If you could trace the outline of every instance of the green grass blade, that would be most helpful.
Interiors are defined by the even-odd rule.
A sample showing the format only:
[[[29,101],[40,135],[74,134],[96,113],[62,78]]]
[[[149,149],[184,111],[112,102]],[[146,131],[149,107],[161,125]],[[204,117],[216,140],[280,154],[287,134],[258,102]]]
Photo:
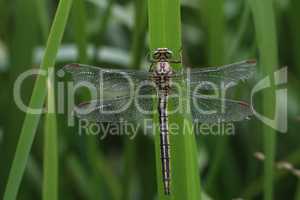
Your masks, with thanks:
[[[136,150],[137,150],[136,146],[136,142],[128,138],[125,138],[124,141],[125,145],[124,152],[124,173],[122,179],[122,199],[124,200],[128,200],[132,199],[132,189],[133,181],[136,169],[136,163],[135,165],[136,157]]]
[[[252,11],[256,32],[257,47],[259,48],[260,62],[261,69],[264,75],[268,75],[272,76],[278,65],[278,54],[276,29],[275,20],[275,15],[273,5],[273,0],[249,0],[250,6]],[[276,146],[276,132],[270,128],[265,125],[263,126],[264,142],[264,152],[266,156],[266,159],[264,163],[264,200],[273,200],[273,191],[274,173],[273,169],[275,156]],[[275,90],[273,84],[271,88],[268,92],[263,92],[263,114],[266,116],[273,116],[274,110],[275,100],[274,96]]]
[[[113,172],[109,163],[105,157],[105,156],[98,148],[97,143],[93,140],[95,139],[91,137],[87,139],[89,140],[88,144],[89,148],[87,153],[90,154],[91,158],[89,158],[91,162],[91,164],[95,165],[93,169],[94,170],[93,174],[96,176],[95,181],[98,182],[94,185],[97,187],[95,188],[99,190],[97,185],[99,182],[98,183],[99,177],[103,177],[103,182],[108,185],[107,186],[109,190],[111,195],[111,199],[116,200],[122,199],[121,198],[121,189],[120,182],[118,178]]]
[[[74,35],[77,46],[78,52],[78,60],[82,63],[87,63],[88,61],[87,48],[87,28],[86,30],[87,21],[86,10],[85,5],[83,0],[75,0],[74,3],[72,11],[72,24],[74,28]]]
[[[47,84],[48,82],[48,102],[47,100],[48,108],[48,112],[46,116],[45,125],[44,148],[44,161],[43,165],[44,169],[43,174],[43,200],[58,200],[58,152],[57,147],[58,149],[57,132],[57,126],[55,110],[56,109],[55,102],[55,82],[50,73]],[[54,67],[50,70],[54,71]]]
[[[142,49],[144,49],[145,43],[147,19],[147,11],[146,7],[147,3],[146,1],[134,0],[135,11],[134,18],[135,25],[133,30],[133,34],[131,50],[131,60],[129,68],[140,69],[142,60],[143,56],[143,52]],[[135,174],[137,170],[136,160],[137,158],[137,146],[138,138],[132,139],[126,137],[124,140],[125,146],[124,155],[125,159],[124,163],[124,173],[122,183],[123,181],[123,192],[122,199],[127,200],[132,199],[132,187]]]
[[[112,10],[114,3],[115,5],[115,0],[108,0],[108,4],[104,11],[103,16],[102,14],[102,19],[100,21],[99,28],[98,32],[97,37],[95,40],[95,46],[97,50],[95,53],[94,57],[94,61],[96,64],[97,60],[97,51],[102,47],[103,43],[105,40],[105,34],[107,30],[109,20],[111,19]]]
[[[225,28],[224,7],[224,0],[214,0],[216,1],[204,0],[206,1],[201,1],[200,8],[200,9],[203,13],[203,17],[207,35],[208,63],[211,65],[218,65],[223,64],[224,60],[224,32]]]
[[[300,47],[300,36],[299,38],[300,32],[300,26],[296,25],[297,24],[298,24],[300,17],[299,8],[300,10],[300,1],[296,0],[291,0],[290,2],[290,6],[289,13],[291,13],[290,16],[290,27],[289,27],[291,31],[290,30],[291,34],[293,43],[292,45],[293,51],[293,56],[294,66],[298,66],[299,67],[295,67],[297,74],[300,74],[300,61],[299,57]]]
[[[16,199],[19,188],[26,165],[37,127],[41,115],[26,113],[25,121],[24,121],[20,136],[15,155],[12,165],[4,195],[4,200],[11,200]],[[41,69],[45,70],[49,68],[54,66],[57,52],[62,39],[63,34],[72,2],[72,0],[61,0],[59,4],[50,34],[48,40],[45,53],[43,59],[41,66]],[[30,101],[29,106],[31,108],[42,108],[44,101],[46,93],[46,76],[39,75],[37,78]]]
[[[42,172],[41,168],[38,164],[37,160],[31,156],[29,156],[26,172],[27,172],[31,180],[31,181],[37,190],[41,191],[42,181]]]
[[[232,45],[230,46],[228,51],[226,53],[226,61],[230,62],[240,58],[236,57],[239,56],[238,52],[243,40],[246,32],[247,32],[250,24],[250,16],[251,18],[249,4],[245,3],[245,7],[243,11],[243,13],[240,20],[238,29],[236,35],[235,39],[232,41]]]
[[[224,64],[224,43],[225,27],[224,4],[224,0],[218,0],[214,1],[208,0],[204,0],[206,1],[201,1],[200,8],[203,18],[206,30],[207,38],[207,43],[206,43],[208,55],[207,54],[208,60],[208,64],[212,66],[215,65],[220,65]],[[216,192],[212,191],[215,187],[215,182],[219,172],[222,166],[222,160],[224,157],[225,152],[227,143],[227,137],[220,136],[213,139],[211,142],[216,144],[214,149],[209,171],[208,171],[206,187],[205,186],[206,191],[212,194]]]
[[[147,23],[147,5],[146,1],[135,0],[135,14],[134,18],[135,24],[133,35],[133,41],[131,49],[132,56],[131,59],[131,65],[130,67],[137,69],[141,68],[140,67],[144,52],[140,49],[144,49],[146,33]]]
[[[173,115],[169,116],[169,124],[175,124],[179,127],[178,132],[174,133],[170,129],[171,157],[170,161],[171,163],[171,195],[169,196],[164,195],[161,170],[160,152],[159,131],[155,129],[155,145],[156,157],[157,179],[159,197],[161,200],[168,199],[179,199],[177,200],[187,199],[191,200],[195,199],[199,200],[201,198],[200,193],[200,183],[199,172],[197,162],[197,152],[195,138],[194,134],[192,134],[192,125],[189,113],[184,113],[181,115]],[[174,54],[174,59],[179,59],[180,51],[182,46],[181,41],[181,29],[180,6],[180,0],[149,0],[148,3],[149,23],[150,45],[151,50],[161,47],[166,47],[172,50]],[[179,69],[183,66],[174,64],[174,68]],[[154,122],[157,123],[157,116],[155,116]]]
[[[29,0],[25,2],[21,0],[15,0],[13,9],[7,9],[11,7],[11,2],[7,1],[1,1],[1,8],[0,10],[1,14],[6,14],[7,16],[1,16],[1,25],[5,26],[0,28],[6,32],[1,32],[0,38],[6,40],[5,44],[7,45],[9,57],[9,72],[5,76],[9,75],[8,82],[4,88],[7,89],[6,93],[8,101],[5,107],[6,108],[5,113],[7,113],[7,120],[5,128],[5,132],[10,133],[2,135],[5,142],[0,146],[0,156],[6,162],[2,162],[0,168],[0,195],[3,196],[5,185],[13,158],[17,144],[22,122],[25,114],[17,108],[14,101],[12,101],[13,97],[13,88],[15,81],[19,74],[30,68],[33,63],[32,61],[33,51],[38,41],[38,33],[36,24],[34,0]],[[22,90],[23,92],[22,97],[27,104],[32,90],[32,82],[25,81],[22,85]],[[11,23],[11,16],[13,19],[14,23]],[[6,99],[3,95],[2,99]]]
[[[67,167],[70,172],[71,172],[72,176],[72,178],[76,184],[75,185],[79,192],[84,198],[84,199],[91,200],[89,199],[94,199],[94,194],[91,188],[89,185],[90,180],[85,171],[85,170],[82,165],[82,163],[80,160],[79,161],[75,155],[71,155],[67,156],[68,160],[67,161]]]
[[[35,4],[38,17],[37,17],[39,25],[40,25],[41,32],[43,41],[46,41],[48,32],[49,30],[49,19],[47,9],[47,3],[49,3],[45,0],[35,0]]]
[[[299,200],[300,198],[300,182],[298,178],[297,188],[295,196],[295,200]]]
[[[99,190],[99,184],[103,182],[105,184],[106,184],[108,189],[110,193],[111,199],[116,200],[122,199],[121,198],[121,187],[119,177],[115,175],[111,169],[113,169],[112,168],[109,162],[106,158],[103,152],[98,148],[98,144],[94,137],[88,137],[87,140],[87,157],[89,164],[92,168],[92,172],[91,173],[93,177],[91,178],[93,183],[91,190],[93,191],[93,195],[96,196],[102,196],[101,191],[103,190]]]
[[[103,190],[99,190],[99,186],[103,183],[107,185],[109,191],[112,199],[119,200],[121,195],[118,177],[112,173],[111,168],[108,164],[109,163],[106,159],[101,149],[98,148],[98,142],[92,137],[88,137],[86,141],[87,160],[91,168],[91,172],[92,176],[88,182],[89,186],[89,191],[83,191],[81,192],[86,194],[86,198],[90,199],[94,199],[95,196],[99,197],[103,195]],[[76,30],[74,34],[77,47],[80,56],[76,59],[81,63],[88,63],[89,61],[87,53],[88,38],[87,31],[87,16],[85,2],[82,0],[75,0],[73,7],[72,16],[72,24]],[[114,0],[111,0],[109,4],[104,12],[103,17],[100,23],[101,23],[99,37],[101,41],[103,36],[107,28],[107,23],[111,16],[110,14],[111,10]],[[78,186],[83,190],[82,183],[78,183]],[[99,44],[98,48],[103,44]]]

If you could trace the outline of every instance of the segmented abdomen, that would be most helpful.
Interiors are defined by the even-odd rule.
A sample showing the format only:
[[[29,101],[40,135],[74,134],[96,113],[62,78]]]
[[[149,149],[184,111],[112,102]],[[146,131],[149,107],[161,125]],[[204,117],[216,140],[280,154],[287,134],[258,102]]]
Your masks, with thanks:
[[[158,98],[159,96],[158,105],[159,118],[160,130],[160,153],[161,157],[162,173],[164,189],[164,193],[167,195],[171,194],[170,193],[171,170],[170,159],[170,143],[168,125],[168,121],[167,104],[169,88],[169,77],[160,76],[162,77],[156,77],[156,84],[158,88]]]

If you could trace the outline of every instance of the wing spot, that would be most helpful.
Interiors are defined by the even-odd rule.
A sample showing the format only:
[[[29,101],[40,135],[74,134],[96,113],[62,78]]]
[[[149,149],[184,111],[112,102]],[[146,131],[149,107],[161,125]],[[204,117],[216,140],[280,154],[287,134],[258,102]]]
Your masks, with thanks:
[[[250,60],[248,60],[247,63],[250,64],[256,64],[256,60],[254,59]]]

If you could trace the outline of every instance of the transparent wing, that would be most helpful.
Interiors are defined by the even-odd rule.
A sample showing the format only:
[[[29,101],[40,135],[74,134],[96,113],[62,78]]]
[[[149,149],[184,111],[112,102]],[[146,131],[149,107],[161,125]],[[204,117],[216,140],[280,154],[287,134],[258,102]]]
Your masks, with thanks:
[[[125,97],[121,97],[109,100],[96,100],[88,102],[82,103],[78,106],[75,109],[76,116],[80,118],[95,122],[120,122],[124,121],[135,122],[142,119],[151,117],[155,113],[157,112],[153,105],[155,98],[154,96],[145,96],[139,99],[128,96],[123,96]]]
[[[106,69],[87,65],[77,64],[71,64],[64,67],[63,70],[71,74],[75,85],[85,83],[83,85],[95,88],[98,90],[101,89],[100,93],[105,96],[110,96],[114,94],[121,96],[125,96],[131,94],[136,91],[145,94],[154,94],[156,90],[154,85],[151,79],[151,73],[143,71],[132,70],[128,70]]]
[[[198,87],[201,89],[212,90],[216,88],[220,88],[222,84],[227,88],[236,85],[239,81],[243,81],[251,77],[255,74],[256,70],[256,61],[252,60],[243,61],[231,64],[218,67],[199,68],[187,69],[181,73],[175,74],[173,80],[176,81],[180,81],[183,77],[187,80],[190,85],[191,89]]]
[[[157,97],[148,95],[138,99],[129,96],[117,98],[109,100],[96,100],[80,104],[80,105],[75,108],[76,115],[80,118],[95,122],[120,122],[125,121],[138,123],[137,122],[146,118],[152,118],[152,114],[157,114],[157,109],[153,102],[157,103]],[[196,95],[191,98],[191,111],[194,122],[211,123],[241,121],[253,114],[248,104],[244,102],[225,99],[219,99],[201,96]],[[180,105],[181,102],[178,97],[169,97],[174,106],[173,110],[168,110],[169,115],[173,114],[180,113],[179,109],[183,108]]]
[[[239,121],[243,120],[252,115],[252,111],[249,105],[245,102],[226,99],[221,99],[208,97],[203,95],[193,95],[191,98],[191,111],[193,118],[195,122],[207,123],[230,122]]]

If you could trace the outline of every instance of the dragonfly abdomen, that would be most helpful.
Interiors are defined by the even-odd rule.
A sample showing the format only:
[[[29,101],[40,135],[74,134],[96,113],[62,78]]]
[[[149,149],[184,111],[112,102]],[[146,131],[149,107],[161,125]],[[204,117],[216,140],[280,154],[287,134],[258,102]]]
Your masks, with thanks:
[[[168,195],[170,194],[170,166],[170,144],[169,135],[168,124],[167,103],[167,95],[160,95],[159,98],[159,102],[158,109],[159,113],[160,131],[160,152],[161,156],[162,172],[163,181],[164,189],[165,194]]]
[[[168,125],[168,120],[167,105],[168,95],[170,87],[170,75],[173,73],[168,62],[163,61],[156,64],[156,69],[153,74],[153,79],[158,89],[158,96],[159,100],[158,103],[159,121],[160,127],[160,152],[161,160],[162,172],[164,191],[165,195],[169,195],[170,193],[171,174],[170,153],[170,145]]]
[[[170,156],[170,142],[169,138],[168,119],[167,105],[169,89],[169,78],[167,74],[165,75],[160,75],[156,74],[155,78],[155,82],[158,88],[158,99],[159,97],[158,104],[159,121],[160,129],[160,154],[161,160],[162,172],[164,191],[165,194],[168,195],[170,194],[171,171]]]

